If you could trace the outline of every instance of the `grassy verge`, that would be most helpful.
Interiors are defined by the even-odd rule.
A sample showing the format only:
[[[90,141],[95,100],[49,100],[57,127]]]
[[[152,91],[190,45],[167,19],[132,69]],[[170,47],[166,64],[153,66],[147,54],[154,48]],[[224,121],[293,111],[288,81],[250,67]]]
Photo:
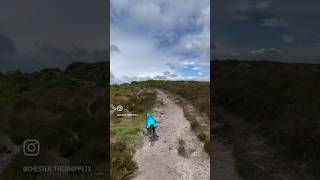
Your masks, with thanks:
[[[129,178],[137,168],[137,164],[133,161],[134,147],[134,141],[140,131],[141,126],[139,125],[143,122],[142,118],[136,118],[133,123],[127,122],[129,123],[111,123],[110,125],[111,131],[110,129],[111,137],[110,145],[111,169],[111,179],[123,179],[127,177]]]
[[[243,149],[239,148],[238,145],[234,144],[233,147],[233,154],[235,158],[234,161],[235,166],[239,174],[243,179],[248,180],[254,180],[258,179],[263,180],[273,180],[274,178],[272,177],[267,173],[263,171],[258,167],[257,167],[247,158],[244,155]]]
[[[84,87],[76,82],[72,81],[70,76],[63,71],[58,69],[45,69],[38,72],[30,73],[22,73],[18,71],[0,75],[0,133],[8,136],[14,145],[22,146],[24,139],[36,139],[40,141],[41,147],[40,155],[36,157],[32,158],[25,156],[20,152],[4,169],[0,177],[4,179],[44,179],[45,173],[25,173],[21,172],[22,166],[31,165],[55,165],[67,162],[71,165],[89,165],[93,167],[94,171],[105,172],[107,165],[105,161],[107,157],[105,139],[105,129],[103,129],[106,125],[105,99],[103,93],[104,88],[98,85]],[[91,104],[96,104],[95,112],[89,112]],[[69,174],[74,179],[83,175]],[[96,74],[93,70],[91,73]]]
[[[312,64],[291,64],[261,61],[220,61],[214,60],[214,77],[213,81],[216,85],[214,89],[214,100],[215,104],[220,105],[227,109],[231,113],[235,114],[255,128],[257,133],[262,135],[272,143],[277,152],[275,155],[277,159],[283,159],[296,164],[306,164],[309,170],[318,177],[320,177],[320,156],[319,152],[320,144],[318,140],[320,137],[320,105],[320,99],[315,97],[320,97],[320,66]]]
[[[111,102],[113,106],[122,105],[124,109],[122,112],[115,111],[111,117],[110,126],[111,139],[110,143],[111,169],[111,179],[117,180],[118,179],[130,179],[134,173],[137,168],[137,164],[133,159],[135,146],[134,146],[137,139],[143,130],[143,126],[145,119],[145,115],[146,111],[150,110],[155,102],[156,98],[155,94],[151,91],[144,88],[137,87],[127,84],[120,85],[111,85]],[[138,116],[130,117],[120,117],[116,115],[122,113],[129,113],[138,114]]]
[[[210,153],[210,141],[207,134],[205,132],[205,127],[195,120],[195,119],[189,112],[186,108],[183,108],[184,115],[189,122],[190,120],[190,126],[192,131],[194,131],[199,140],[204,143],[203,150],[208,153]]]

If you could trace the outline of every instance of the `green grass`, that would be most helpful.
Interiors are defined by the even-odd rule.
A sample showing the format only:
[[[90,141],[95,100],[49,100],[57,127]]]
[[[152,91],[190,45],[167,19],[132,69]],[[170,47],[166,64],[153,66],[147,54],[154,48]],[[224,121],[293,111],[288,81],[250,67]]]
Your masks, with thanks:
[[[102,117],[94,117],[90,118],[86,112],[86,108],[78,103],[79,107],[67,103],[74,98],[80,100],[84,99],[75,91],[73,96],[65,97],[62,104],[64,108],[62,109],[56,109],[54,105],[61,103],[58,98],[54,99],[47,99],[51,96],[51,92],[47,92],[45,96],[39,95],[35,95],[30,97],[26,97],[27,102],[34,98],[39,99],[33,103],[35,103],[34,107],[22,109],[13,102],[13,105],[6,111],[2,111],[4,119],[1,122],[7,121],[7,125],[2,126],[4,133],[8,134],[14,143],[19,145],[26,139],[33,138],[38,139],[41,143],[41,153],[47,158],[51,159],[50,155],[45,155],[51,151],[56,150],[59,157],[63,157],[67,159],[72,163],[77,164],[88,164],[96,166],[105,163],[106,156],[105,147],[105,130],[100,127],[105,127],[105,120],[106,116]],[[16,176],[21,175],[19,169],[11,169],[9,168],[18,166],[24,158],[17,158],[12,161],[12,166],[9,166],[4,172],[4,176],[14,178],[16,172]],[[45,159],[38,159],[36,162],[40,163],[42,160],[46,163]],[[74,138],[74,134],[77,134],[78,139]],[[57,89],[52,91],[57,93]],[[18,107],[18,111],[14,109]],[[91,140],[95,138],[95,142]],[[83,105],[87,102],[85,101]]]
[[[204,151],[208,153],[210,153],[210,141],[207,134],[205,132],[205,127],[195,120],[195,119],[186,108],[183,108],[183,111],[184,115],[189,122],[190,120],[190,126],[192,131],[194,131],[197,137],[200,141],[204,143],[203,148]]]
[[[14,97],[18,95],[22,95],[30,93],[40,92],[58,86],[71,86],[76,85],[60,70],[55,69],[53,70],[48,70],[34,73],[30,74],[22,73],[19,71],[12,72],[5,75],[0,76],[0,99],[3,100]]]
[[[193,120],[191,120],[191,129],[196,132],[197,132],[201,131],[201,127],[199,123]]]
[[[149,81],[132,82],[133,85],[144,87],[150,87],[162,89],[166,90],[170,92],[178,95],[190,101],[193,105],[199,112],[204,113],[209,117],[210,111],[210,84],[209,82],[187,81],[172,81],[152,80],[147,80]]]
[[[75,62],[71,64],[66,68],[66,74],[76,78],[83,79],[83,80],[92,81],[96,83],[101,86],[106,85],[107,79],[108,67],[108,63],[106,62],[91,63],[79,62]]]
[[[110,127],[110,133],[112,138],[120,139],[124,139],[128,144],[133,145],[136,139],[137,135],[141,132],[142,132],[141,126],[144,124],[144,115],[139,115],[141,116],[135,117],[130,121],[118,122],[111,122]]]
[[[239,146],[235,144],[233,147],[234,163],[237,170],[239,174],[243,179],[248,180],[254,180],[258,179],[265,180],[273,180],[274,178],[267,172],[265,172],[258,167],[253,164],[248,158],[244,156],[243,149],[239,148]]]
[[[211,151],[211,144],[209,139],[207,137],[204,141],[204,146],[203,147],[204,151],[208,153],[209,155]]]
[[[1,176],[4,179],[28,179],[30,174],[21,173],[21,165],[49,165],[49,163],[61,164],[61,159],[66,158],[71,164],[84,165],[92,165],[101,169],[107,169],[107,165],[105,161],[107,157],[105,139],[106,136],[104,127],[106,127],[106,114],[101,111],[106,106],[104,98],[101,96],[94,100],[96,112],[90,118],[87,111],[89,102],[94,98],[94,94],[98,94],[98,89],[102,91],[104,89],[98,86],[90,87],[82,87],[71,79],[73,77],[61,70],[51,68],[32,73],[22,73],[18,71],[0,75],[0,133],[7,134],[15,145],[21,145],[24,140],[32,138],[38,139],[41,143],[41,154],[35,158],[29,158],[24,156],[22,152],[5,168]],[[44,174],[32,174],[32,179],[39,178]],[[51,154],[55,151],[55,155]]]
[[[137,168],[137,164],[133,159],[134,151],[135,147],[134,146],[138,138],[143,130],[145,118],[146,111],[151,110],[155,102],[156,98],[154,93],[142,88],[127,84],[123,84],[121,85],[112,85],[110,93],[111,95],[111,102],[114,106],[121,105],[124,107],[124,111],[120,112],[115,111],[111,118],[110,125],[110,134],[111,142],[110,146],[111,166],[111,179],[123,179],[127,178],[130,179]],[[138,115],[138,116],[127,118],[129,117],[118,117],[117,114],[120,113],[127,113],[127,111]]]
[[[120,86],[118,85],[112,85],[110,95],[111,93],[111,102],[114,106],[121,105],[126,109],[131,112],[138,113],[142,113],[151,108],[153,105],[155,101],[155,94],[152,92],[147,92],[147,90],[134,86],[125,84]]]
[[[177,150],[179,155],[183,157],[187,157],[187,153],[185,147],[185,141],[181,139],[180,138],[178,142],[178,146]]]
[[[111,160],[111,179],[121,179],[127,176],[130,177],[134,172],[137,168],[136,162],[133,159],[134,149],[134,145],[136,140],[138,136],[141,131],[141,127],[143,123],[143,117],[139,116],[141,117],[136,117],[131,121],[116,123],[111,122],[110,126],[111,144],[110,154]]]

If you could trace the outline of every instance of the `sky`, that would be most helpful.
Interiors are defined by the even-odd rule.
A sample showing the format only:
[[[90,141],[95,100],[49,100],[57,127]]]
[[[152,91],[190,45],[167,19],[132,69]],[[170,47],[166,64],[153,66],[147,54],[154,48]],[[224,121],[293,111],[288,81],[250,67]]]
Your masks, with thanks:
[[[110,61],[111,83],[120,83],[150,79],[171,80],[191,80],[208,81],[210,76],[210,1],[208,0],[111,0],[110,25]]]
[[[320,23],[319,19],[320,15],[320,1],[318,0],[262,0],[215,0],[213,4],[214,9],[212,16],[214,17],[212,25],[212,47],[213,51],[211,59],[254,59],[252,60],[262,59],[275,61],[290,62],[313,63],[320,63]]]
[[[125,81],[154,78],[163,79],[209,79],[209,64],[208,60],[209,48],[209,18],[211,22],[211,59],[263,59],[288,62],[320,63],[320,21],[319,0],[217,0],[211,1],[212,9],[209,8],[209,0],[111,0],[111,68],[111,76],[113,81]],[[65,68],[70,63],[76,61],[85,61],[92,62],[106,60],[105,50],[109,44],[106,33],[109,25],[106,16],[109,12],[106,0],[31,0],[27,1],[13,0],[2,0],[0,8],[0,73],[18,69],[25,72],[30,72],[49,67]],[[212,18],[208,17],[211,12]]]
[[[0,13],[0,72],[5,72],[19,69],[24,72],[31,72],[50,67],[53,68],[57,67],[62,69],[72,62],[77,61],[82,61],[93,62],[106,60],[106,49],[108,42],[106,34],[107,30],[107,18],[106,14],[109,13],[107,6],[107,1],[101,0],[30,0],[26,1],[14,0],[1,0]]]

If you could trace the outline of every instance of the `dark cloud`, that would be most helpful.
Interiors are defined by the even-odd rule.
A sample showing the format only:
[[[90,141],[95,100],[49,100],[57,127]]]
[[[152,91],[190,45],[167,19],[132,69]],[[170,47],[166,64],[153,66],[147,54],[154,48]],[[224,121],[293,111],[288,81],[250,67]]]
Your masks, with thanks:
[[[173,79],[177,77],[177,75],[169,72],[167,71],[163,72],[163,75],[157,75],[152,78],[152,79],[161,80]]]
[[[158,75],[157,74],[154,78],[154,79],[159,80],[166,80],[168,78],[166,76]]]
[[[70,0],[64,1],[36,0],[24,1],[22,2],[18,0],[2,0],[0,10],[0,25],[6,33],[15,39],[16,43],[22,48],[27,48],[28,45],[36,43],[46,43],[61,47],[68,46],[72,44],[76,44],[83,47],[97,48],[105,46],[106,28],[107,1],[97,0],[93,0],[89,1],[85,0]]]
[[[0,31],[0,57],[6,56],[10,56],[14,55],[17,51],[17,48],[15,44],[12,39],[6,36],[2,33]]]
[[[214,20],[212,26],[214,30],[212,29],[211,39],[218,48],[212,49],[213,53],[214,59],[263,59],[276,61],[295,62],[305,62],[320,63],[319,57],[320,45],[320,20],[319,22],[320,13],[319,9],[320,1],[312,0],[301,1],[297,0],[285,0],[281,1],[267,0],[255,0],[251,1],[233,0],[224,1],[220,0],[214,2],[214,9],[213,14]]]
[[[285,43],[289,44],[294,43],[295,39],[295,37],[291,35],[285,34],[286,35],[282,35],[281,38]]]
[[[119,52],[120,52],[120,51],[119,47],[113,44],[111,44],[110,49],[110,53]]]
[[[262,1],[255,2],[253,5],[253,7],[257,10],[261,11],[270,9],[272,5],[272,1],[266,0],[260,0]]]
[[[59,67],[64,68],[69,64],[72,62],[77,61],[84,61],[89,62],[102,61],[106,59],[104,50],[93,50],[86,48],[80,47],[76,45],[72,45],[71,49],[63,49],[52,45],[44,44],[40,45],[38,44],[36,45],[37,49],[34,51],[30,52],[30,56],[34,57],[38,61],[42,61],[44,66],[52,65],[56,67]]]
[[[74,45],[69,50],[59,48],[52,45],[44,44],[34,44],[34,50],[30,51],[22,52],[17,52],[9,57],[8,55],[5,61],[1,61],[0,71],[5,71],[3,72],[14,70],[20,70],[24,72],[31,72],[39,70],[43,68],[48,68],[52,67],[59,68],[63,69],[71,63],[77,61],[93,62],[102,61],[106,60],[106,52],[102,50],[93,50],[81,47]]]
[[[288,27],[290,32],[300,34],[306,36],[313,36],[319,38],[320,36],[319,34],[320,30],[320,20],[319,22],[320,13],[319,9],[320,5],[320,1],[316,0],[307,0],[303,1],[297,0],[284,0],[286,1],[281,1],[276,3],[276,7],[275,5],[271,10],[270,8],[270,14],[271,13],[276,17],[286,18],[288,22]]]
[[[215,45],[212,41],[210,47],[212,50],[216,50],[216,43]]]
[[[175,74],[171,73],[167,71],[162,74],[167,78],[167,77],[170,78],[175,78],[178,76]]]
[[[213,52],[215,52],[217,48],[215,43],[214,43],[212,39],[210,42],[210,60],[213,60],[214,58],[215,53]]]
[[[280,27],[287,26],[289,25],[287,19],[282,18],[272,17],[273,18],[264,19],[262,23],[261,22],[261,26],[272,27]]]
[[[52,57],[62,57],[70,55],[68,54],[70,53],[64,50],[60,49],[59,49],[56,47],[52,45],[44,44],[35,44],[35,47],[37,47],[41,54],[42,53],[49,55],[52,55]]]
[[[19,69],[23,71],[33,71],[50,66],[61,67],[65,67],[68,63],[81,60],[86,61],[94,61],[106,59],[106,49],[109,41],[107,34],[108,26],[107,13],[108,15],[107,1],[99,0],[69,0],[65,1],[35,0],[26,1],[10,0],[2,0],[0,8],[0,26],[1,30],[0,37],[0,54],[6,53],[11,55],[10,60],[8,59],[4,65],[3,60],[0,61],[1,72],[13,69]]]
[[[175,65],[171,63],[166,63],[167,67],[168,65],[170,69],[175,70],[176,69],[176,65]]]
[[[96,50],[94,51],[87,48],[80,47],[76,45],[72,45],[72,49],[68,50],[63,49],[56,47],[52,45],[45,44],[39,45],[41,44],[37,44],[35,45],[38,49],[37,53],[42,54],[44,54],[53,58],[58,58],[62,60],[63,61],[70,59],[76,59],[83,60],[88,59],[103,60],[102,57],[98,57],[96,56],[100,56],[99,51]]]
[[[112,84],[116,83],[116,78],[112,72],[110,72],[110,81]]]

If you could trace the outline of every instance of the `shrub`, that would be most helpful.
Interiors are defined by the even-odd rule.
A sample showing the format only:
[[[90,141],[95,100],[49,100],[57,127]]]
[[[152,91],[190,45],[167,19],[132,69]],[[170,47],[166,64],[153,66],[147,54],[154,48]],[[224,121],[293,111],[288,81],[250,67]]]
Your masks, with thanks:
[[[178,154],[183,157],[186,157],[187,155],[187,153],[185,147],[185,141],[181,139],[179,139],[178,143],[178,147],[177,151],[178,149]]]
[[[116,142],[111,143],[110,146],[111,167],[111,179],[121,179],[125,177],[125,176],[129,176],[138,168],[136,163],[133,159],[133,154],[131,150],[128,147],[125,141],[123,140],[118,139],[114,141]]]
[[[197,138],[198,137],[200,141],[204,142],[207,138],[207,135],[203,132],[201,132],[197,134]]]
[[[207,137],[204,141],[204,146],[203,147],[204,151],[210,154],[210,148],[211,150],[210,146],[211,144],[209,139]]]

